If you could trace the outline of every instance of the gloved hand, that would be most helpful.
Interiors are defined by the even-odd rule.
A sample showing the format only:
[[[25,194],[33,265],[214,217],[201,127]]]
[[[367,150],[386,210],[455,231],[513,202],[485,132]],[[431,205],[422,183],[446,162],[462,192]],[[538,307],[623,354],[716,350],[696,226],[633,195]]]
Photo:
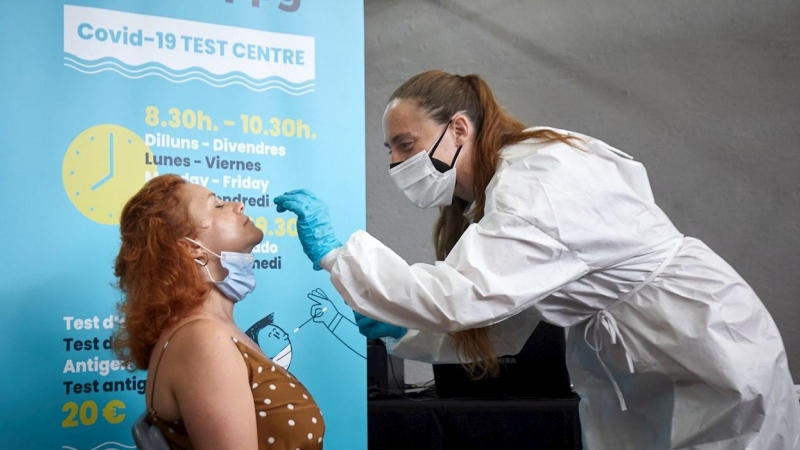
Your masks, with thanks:
[[[388,324],[375,320],[354,311],[355,320],[361,334],[370,339],[378,339],[384,337],[391,337],[397,339],[402,338],[408,331],[406,328]]]
[[[316,197],[309,190],[301,189],[287,192],[273,199],[278,212],[291,211],[298,215],[297,229],[298,235],[305,253],[313,263],[314,270],[321,270],[320,261],[331,251],[343,245],[336,238],[331,224],[327,205]]]

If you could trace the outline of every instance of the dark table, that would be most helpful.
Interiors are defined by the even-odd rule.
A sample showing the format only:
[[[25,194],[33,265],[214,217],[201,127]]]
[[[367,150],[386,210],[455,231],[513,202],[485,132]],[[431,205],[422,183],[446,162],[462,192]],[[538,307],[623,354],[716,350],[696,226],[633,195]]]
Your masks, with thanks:
[[[549,450],[582,449],[577,397],[566,399],[443,399],[432,397],[369,399],[368,404],[368,446],[369,450],[398,449],[466,450],[473,449],[544,449]]]

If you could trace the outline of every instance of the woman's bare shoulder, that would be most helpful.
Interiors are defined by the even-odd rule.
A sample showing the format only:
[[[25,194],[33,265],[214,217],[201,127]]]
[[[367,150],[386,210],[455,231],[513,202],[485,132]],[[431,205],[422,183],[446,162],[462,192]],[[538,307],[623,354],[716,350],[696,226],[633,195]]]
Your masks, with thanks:
[[[180,419],[179,403],[184,403],[189,396],[201,395],[206,392],[213,392],[214,384],[240,381],[247,385],[248,370],[242,356],[232,339],[228,325],[212,320],[201,318],[189,318],[165,329],[154,351],[148,376],[147,403],[151,403],[161,418],[172,420]]]
[[[220,358],[229,362],[232,356],[241,358],[240,353],[233,340],[233,336],[235,332],[235,326],[212,319],[202,318],[195,318],[179,324],[173,329],[165,343],[164,350],[173,354],[170,359],[180,363],[194,365],[198,363],[211,364],[215,362]]]

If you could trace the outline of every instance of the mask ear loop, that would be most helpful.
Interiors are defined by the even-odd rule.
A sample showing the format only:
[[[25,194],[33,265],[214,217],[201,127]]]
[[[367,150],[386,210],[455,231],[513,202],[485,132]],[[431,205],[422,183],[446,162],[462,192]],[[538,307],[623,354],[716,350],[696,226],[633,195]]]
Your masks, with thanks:
[[[207,273],[209,278],[216,283],[217,282],[213,277],[207,265],[209,261],[208,254],[204,252],[203,255],[206,261],[203,261],[199,258],[192,258],[196,263],[205,269]],[[220,257],[220,256],[209,250],[198,242],[188,237],[183,239],[185,239],[193,243],[210,252],[216,256]]]
[[[455,167],[455,163],[463,146],[464,145],[460,146],[459,146],[457,150],[451,163],[451,168],[453,168]]]
[[[449,128],[449,127],[452,122],[452,118],[447,124],[447,125],[435,143],[431,150],[428,154],[428,156],[432,158],[434,153],[437,149],[439,144],[443,138]]]
[[[194,261],[199,265],[205,269],[210,280],[216,283],[217,282],[212,275],[209,268],[207,266],[208,262],[208,258],[207,254],[203,253],[206,258],[206,259],[205,263],[199,259],[195,257]]]
[[[214,252],[195,240],[187,237],[186,237],[182,239],[184,239],[202,248],[208,252],[216,256],[216,257],[221,259],[221,255],[218,254]],[[207,254],[206,253],[206,258],[208,258]]]
[[[204,252],[202,256],[202,257],[206,258],[204,263],[200,258],[193,258],[193,259],[196,263],[202,267],[206,267],[209,261],[209,259],[208,254]],[[186,237],[184,239],[208,251],[208,249],[207,249],[198,242],[190,238]]]
[[[209,261],[208,255],[207,253],[203,253],[203,257],[205,258],[205,261],[201,261],[201,259],[199,258],[194,258],[194,261],[202,267],[206,267]]]

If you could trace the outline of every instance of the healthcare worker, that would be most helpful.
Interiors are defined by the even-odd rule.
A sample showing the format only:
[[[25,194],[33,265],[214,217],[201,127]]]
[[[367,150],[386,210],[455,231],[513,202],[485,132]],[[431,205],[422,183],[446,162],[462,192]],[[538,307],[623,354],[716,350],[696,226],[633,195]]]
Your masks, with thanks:
[[[291,191],[274,199],[279,212],[290,210],[298,215],[298,237],[315,268],[329,270],[333,284],[356,313],[364,334],[385,338],[394,355],[435,363],[477,359],[480,372],[492,371],[496,355],[517,353],[540,320],[567,328],[567,367],[578,395],[585,449],[730,449],[800,449],[800,413],[780,332],[759,298],[735,270],[698,239],[683,236],[655,203],[644,167],[628,155],[592,137],[553,128],[528,128],[504,112],[481,77],[433,71],[413,76],[393,93],[383,116],[385,142],[391,153],[390,177],[417,207],[441,209],[433,234],[439,263],[411,265],[365,231],[355,231],[343,245],[335,236],[326,205],[307,190]]]

